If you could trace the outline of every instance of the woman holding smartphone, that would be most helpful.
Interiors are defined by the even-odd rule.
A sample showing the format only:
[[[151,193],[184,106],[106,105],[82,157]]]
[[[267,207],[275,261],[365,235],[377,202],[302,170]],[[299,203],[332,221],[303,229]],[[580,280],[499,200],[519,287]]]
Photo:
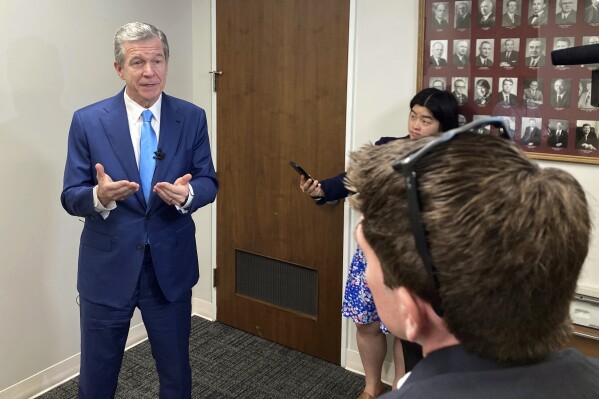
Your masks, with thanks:
[[[353,257],[349,270],[342,309],[343,316],[351,319],[355,322],[357,330],[357,344],[365,375],[365,387],[358,399],[367,399],[374,398],[384,392],[384,386],[381,380],[382,368],[387,351],[386,328],[380,321],[370,290],[366,284],[364,276],[366,261],[359,246]],[[382,137],[374,144],[382,145],[397,139],[415,139],[458,127],[458,102],[451,93],[433,88],[427,88],[416,94],[410,102],[410,114],[408,120],[408,135],[401,137]],[[344,186],[345,171],[335,177],[321,181],[300,177],[300,189],[310,196],[320,205],[339,200],[351,194]],[[419,345],[394,337],[393,349],[395,369],[394,388],[400,378],[414,366],[423,356]]]

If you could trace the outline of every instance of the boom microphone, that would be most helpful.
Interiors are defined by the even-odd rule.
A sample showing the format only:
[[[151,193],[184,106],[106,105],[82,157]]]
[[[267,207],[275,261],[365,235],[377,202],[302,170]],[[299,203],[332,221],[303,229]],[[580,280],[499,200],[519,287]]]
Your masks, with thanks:
[[[552,65],[582,65],[599,63],[599,43],[597,44],[585,45],[552,51],[551,53]]]

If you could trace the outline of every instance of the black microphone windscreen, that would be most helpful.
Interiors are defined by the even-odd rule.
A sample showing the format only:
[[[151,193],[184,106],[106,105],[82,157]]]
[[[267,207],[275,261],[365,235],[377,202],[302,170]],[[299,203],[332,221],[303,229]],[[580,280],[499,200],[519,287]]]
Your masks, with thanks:
[[[552,65],[578,65],[599,63],[599,44],[593,44],[589,45],[586,45],[551,51]]]

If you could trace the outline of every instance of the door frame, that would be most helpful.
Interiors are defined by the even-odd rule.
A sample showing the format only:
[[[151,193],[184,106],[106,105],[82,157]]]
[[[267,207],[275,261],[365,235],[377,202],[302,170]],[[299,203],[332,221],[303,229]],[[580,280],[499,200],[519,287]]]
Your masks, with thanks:
[[[217,294],[216,285],[214,281],[215,272],[217,265],[217,211],[218,193],[212,208],[212,225],[211,240],[212,244],[211,253],[211,264],[212,266],[210,276],[212,291],[211,299],[212,309],[211,320],[216,320],[217,310],[217,305],[216,298]],[[213,157],[213,161],[216,168],[217,162],[217,111],[217,94],[214,90],[213,84],[211,87],[211,124],[210,129],[212,140],[212,148],[211,152]],[[210,17],[211,67],[211,71],[216,71],[216,0],[210,0]]]
[[[354,97],[356,31],[356,0],[350,0],[349,11],[348,53],[347,78],[345,152],[354,148],[354,114],[353,109]],[[342,271],[343,287],[345,287],[350,262],[356,245],[351,224],[352,217],[352,211],[347,201],[344,201],[343,222],[343,266]],[[217,208],[218,194],[212,207],[211,250],[211,262],[212,266],[210,278],[212,287],[211,302],[211,320],[215,320],[217,312],[217,290],[214,283],[215,270],[217,266],[216,258],[217,252]],[[213,162],[217,163],[216,155],[217,141],[217,94],[212,87],[210,109],[211,116],[210,131]],[[217,0],[210,0],[210,14],[211,70],[216,72],[216,12]],[[348,337],[348,328],[352,322],[342,316],[340,358],[340,366],[346,368],[346,353],[349,348]],[[345,168],[348,160],[346,156]],[[342,298],[340,298],[340,309]]]

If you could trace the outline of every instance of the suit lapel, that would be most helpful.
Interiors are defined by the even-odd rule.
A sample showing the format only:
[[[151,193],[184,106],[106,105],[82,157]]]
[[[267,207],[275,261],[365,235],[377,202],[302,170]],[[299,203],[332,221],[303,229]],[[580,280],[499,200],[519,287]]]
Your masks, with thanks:
[[[106,114],[100,118],[106,134],[114,152],[122,167],[129,181],[133,182],[140,183],[140,178],[130,134],[126,110],[124,102],[124,95],[122,90],[105,107]],[[146,204],[140,189],[136,194],[136,196],[142,205]]]
[[[165,155],[163,160],[157,160],[152,182],[152,186],[158,182],[165,181],[167,172],[175,158],[177,149],[182,133],[182,129],[184,118],[179,112],[179,108],[174,105],[171,97],[163,93],[162,98],[161,115],[159,140],[157,148]],[[149,202],[152,207],[157,199],[156,193],[151,193]],[[174,183],[174,181],[169,181],[169,183]]]

